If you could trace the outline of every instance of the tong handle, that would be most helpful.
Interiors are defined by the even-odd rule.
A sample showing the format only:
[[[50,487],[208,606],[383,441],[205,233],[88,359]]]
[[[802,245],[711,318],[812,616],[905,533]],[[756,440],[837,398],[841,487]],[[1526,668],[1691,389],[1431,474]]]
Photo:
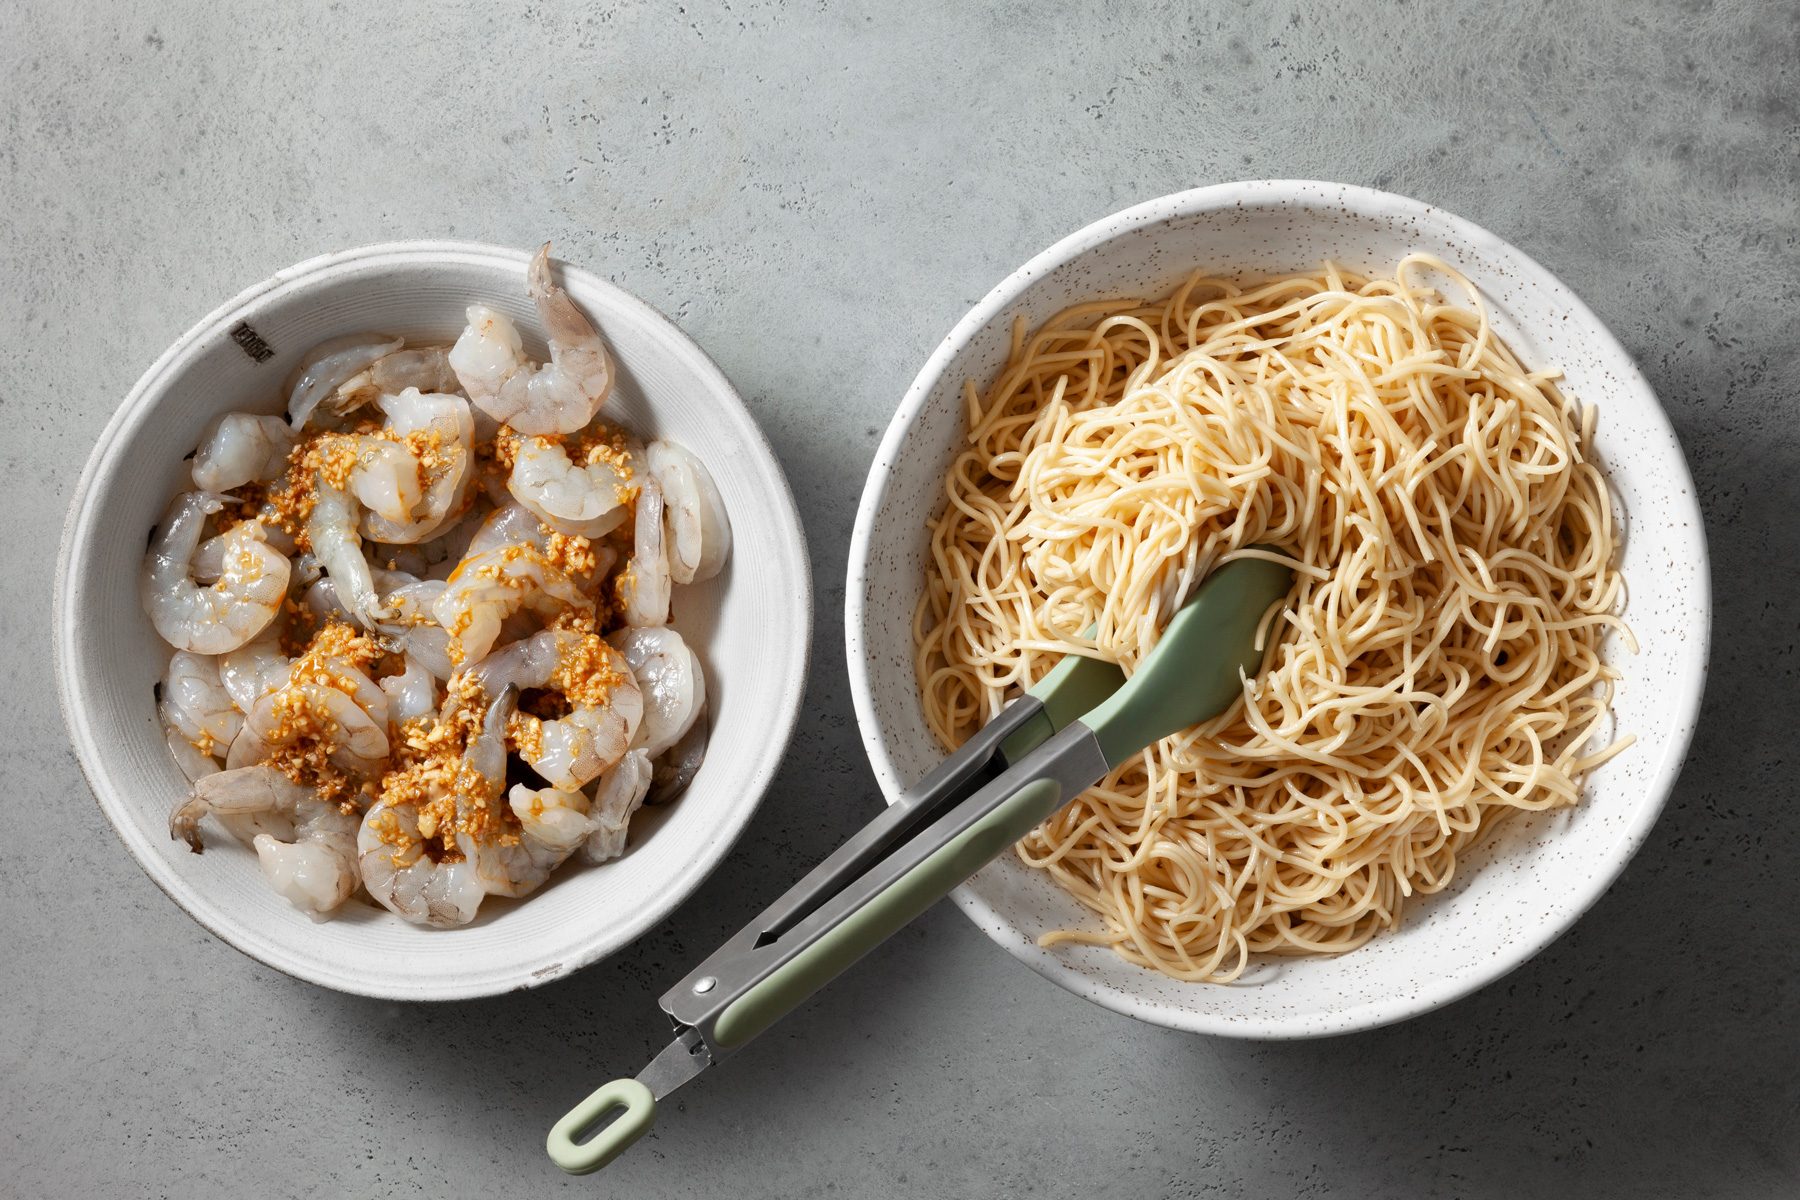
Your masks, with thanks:
[[[598,1088],[555,1123],[546,1139],[546,1149],[550,1158],[564,1171],[573,1175],[585,1175],[604,1167],[643,1135],[650,1128],[655,1112],[655,1099],[650,1089],[638,1080],[626,1078],[614,1080]],[[616,1109],[619,1115],[586,1142],[576,1140]]]
[[[725,1049],[738,1047],[756,1036],[980,869],[1058,808],[1063,789],[1054,780],[1039,778],[1023,782],[1007,799],[902,875],[736,999],[719,1016],[713,1028],[713,1042]]]

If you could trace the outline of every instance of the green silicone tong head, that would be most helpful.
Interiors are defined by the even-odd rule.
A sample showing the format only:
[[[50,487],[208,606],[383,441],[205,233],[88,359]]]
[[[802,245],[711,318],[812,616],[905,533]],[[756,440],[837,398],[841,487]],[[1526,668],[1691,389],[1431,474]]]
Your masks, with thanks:
[[[1293,580],[1288,566],[1247,557],[1216,568],[1168,623],[1158,644],[1128,680],[1113,666],[1073,654],[823,862],[661,998],[661,1006],[675,1023],[676,1037],[635,1079],[614,1080],[588,1096],[554,1125],[545,1144],[552,1161],[571,1174],[587,1174],[607,1164],[651,1127],[656,1102],[753,1038],[964,881],[1083,790],[1161,738],[1209,720],[1230,708],[1261,661],[1255,637],[1271,607],[1285,598]]]

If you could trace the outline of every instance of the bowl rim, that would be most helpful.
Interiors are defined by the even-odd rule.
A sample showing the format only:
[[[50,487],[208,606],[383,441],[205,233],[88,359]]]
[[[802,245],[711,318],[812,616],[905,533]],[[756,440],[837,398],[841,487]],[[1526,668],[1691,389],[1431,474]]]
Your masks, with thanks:
[[[197,353],[205,339],[283,293],[320,283],[334,273],[385,265],[431,267],[453,262],[523,271],[532,252],[486,243],[449,239],[420,239],[373,243],[310,257],[244,288],[184,331],[135,382],[98,435],[73,492],[60,535],[52,600],[52,638],[58,703],[83,777],[109,824],[140,868],[185,913],[221,941],[254,960],[291,977],[346,993],[396,1001],[475,999],[540,986],[591,965],[629,945],[683,904],[723,860],[760,806],[782,762],[797,723],[808,680],[814,613],[810,556],[794,495],[780,459],[741,394],[705,350],[656,307],[590,270],[558,259],[560,275],[636,316],[670,350],[707,381],[708,391],[733,405],[747,435],[741,442],[770,466],[777,486],[764,508],[777,540],[788,547],[797,566],[794,636],[784,650],[771,647],[775,678],[785,681],[781,693],[767,698],[765,750],[733,791],[746,799],[720,822],[659,897],[567,954],[510,972],[424,985],[370,981],[332,967],[314,971],[280,959],[279,942],[240,934],[228,920],[215,920],[201,891],[163,863],[123,812],[123,803],[97,766],[105,757],[78,705],[89,689],[75,671],[78,618],[72,610],[71,568],[77,546],[86,543],[99,514],[94,505],[101,473],[121,441],[137,431],[155,410],[144,402]]]
[[[1087,976],[1040,947],[965,883],[952,893],[958,906],[982,931],[1037,974],[1107,1009],[1157,1025],[1184,1031],[1258,1040],[1298,1040],[1376,1028],[1432,1011],[1483,988],[1525,963],[1568,930],[1607,891],[1640,849],[1674,787],[1698,720],[1707,674],[1712,618],[1710,566],[1703,519],[1687,459],[1665,410],[1628,350],[1574,291],[1530,256],[1486,229],[1439,207],[1412,198],[1359,185],[1303,179],[1262,179],[1206,185],[1162,196],[1105,215],[1052,244],[1005,277],[955,324],[910,384],[879,445],[857,511],[848,558],[845,604],[846,657],[859,732],[887,804],[894,803],[905,783],[881,739],[864,639],[865,589],[874,524],[887,499],[899,454],[928,398],[953,360],[1002,310],[1042,276],[1141,226],[1211,211],[1284,205],[1428,219],[1452,238],[1516,265],[1519,274],[1566,296],[1570,312],[1591,323],[1601,345],[1615,352],[1624,369],[1620,386],[1638,390],[1652,402],[1646,419],[1677,448],[1671,518],[1685,526],[1689,553],[1701,564],[1692,603],[1700,619],[1670,685],[1680,693],[1672,714],[1673,735],[1663,744],[1640,803],[1620,829],[1613,858],[1579,887],[1557,897],[1526,935],[1509,941],[1475,970],[1322,1016],[1231,1019],[1174,1008]]]

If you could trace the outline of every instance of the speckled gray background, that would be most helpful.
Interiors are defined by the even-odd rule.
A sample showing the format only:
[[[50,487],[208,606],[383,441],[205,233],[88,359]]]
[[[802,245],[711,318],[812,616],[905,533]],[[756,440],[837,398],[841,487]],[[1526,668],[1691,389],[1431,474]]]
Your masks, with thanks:
[[[753,4],[687,6],[435,5],[165,4],[133,15],[50,2],[0,7],[0,423],[0,672],[11,694],[0,794],[0,1195],[515,1195],[547,1190],[622,1196],[1767,1196],[1800,1194],[1799,818],[1793,772],[1800,483],[1796,317],[1800,312],[1800,17],[1791,3],[1333,6]],[[1264,1046],[1176,1035],[1105,1013],[1040,981],[942,905],[799,1014],[667,1105],[654,1134],[598,1179],[566,1181],[540,1150],[547,1123],[597,1081],[636,1068],[663,1041],[660,990],[876,809],[849,711],[839,616],[851,513],[880,430],[927,351],[976,298],[1031,253],[1108,210],[1196,183],[1271,175],[1334,178],[1403,191],[1475,219],[1541,259],[1584,296],[1639,358],[1684,438],[1708,512],[1718,611],[1713,683],[1693,759],[1662,823],[1621,884],[1562,942],[1500,985],[1413,1024],[1340,1040]],[[48,680],[50,572],[65,504],[94,437],[133,379],[175,336],[228,294],[288,263],[342,246],[417,235],[556,246],[680,319],[751,400],[799,493],[820,591],[808,717],[754,828],[696,898],[630,952],[543,992],[416,1009],[329,994],[262,969],[206,935],[163,898],[125,855],[76,772]]]

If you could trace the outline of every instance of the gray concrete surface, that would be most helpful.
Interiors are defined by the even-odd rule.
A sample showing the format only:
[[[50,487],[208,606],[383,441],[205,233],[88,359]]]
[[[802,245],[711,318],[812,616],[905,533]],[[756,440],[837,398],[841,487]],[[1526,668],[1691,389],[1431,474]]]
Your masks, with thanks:
[[[0,779],[0,1195],[605,1195],[642,1197],[977,1196],[1768,1196],[1800,1194],[1800,1041],[1794,972],[1800,789],[1793,780],[1800,471],[1795,322],[1800,274],[1800,17],[1790,2],[1351,6],[726,3],[676,6],[205,4],[185,1],[129,9],[31,1],[0,7],[0,589],[0,672],[10,696]],[[653,1136],[599,1179],[567,1181],[541,1155],[544,1127],[576,1096],[660,1046],[659,990],[873,811],[876,801],[850,714],[839,617],[851,513],[879,432],[925,353],[972,301],[1032,251],[1113,208],[1201,182],[1272,176],[1335,178],[1403,191],[1471,217],[1541,258],[1585,296],[1638,356],[1684,438],[1707,508],[1718,595],[1715,671],[1699,741],[1668,814],[1630,873],[1568,937],[1499,986],[1403,1027],[1319,1043],[1264,1045],[1180,1036],[1105,1013],[1030,975],[947,907],[929,914],[811,1006],[669,1106]],[[557,248],[675,314],[751,399],[800,495],[820,591],[808,718],[752,831],[694,900],[632,950],[563,984],[490,1002],[409,1008],[326,993],[258,967],[191,924],[131,863],[77,774],[48,681],[50,570],[67,499],[93,439],[133,379],[182,329],[240,286],[314,253],[374,240],[442,235]]]

